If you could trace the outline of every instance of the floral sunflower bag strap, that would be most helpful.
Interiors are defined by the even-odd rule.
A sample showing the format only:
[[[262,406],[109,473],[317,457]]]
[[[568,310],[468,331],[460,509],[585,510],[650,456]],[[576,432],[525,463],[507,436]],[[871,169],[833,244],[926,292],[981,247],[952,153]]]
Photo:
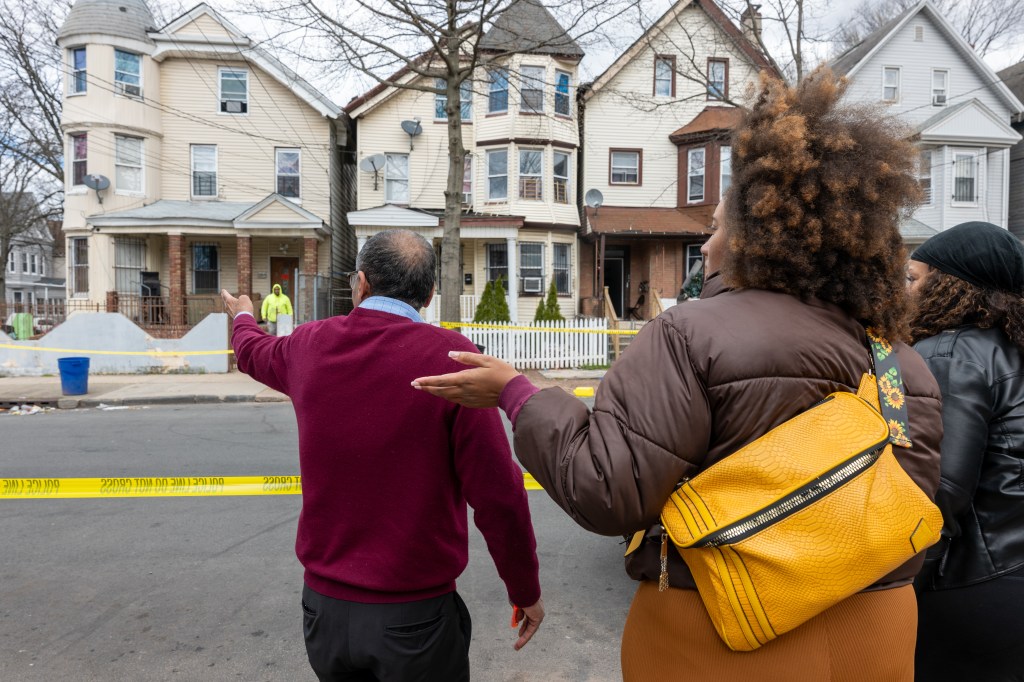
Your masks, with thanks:
[[[900,367],[892,345],[884,338],[875,334],[873,329],[866,330],[870,347],[870,354],[877,387],[878,405],[879,411],[889,426],[892,445],[900,447],[909,448],[912,444],[909,438],[908,417],[904,387]],[[866,393],[866,382],[862,382],[858,395],[874,404]]]

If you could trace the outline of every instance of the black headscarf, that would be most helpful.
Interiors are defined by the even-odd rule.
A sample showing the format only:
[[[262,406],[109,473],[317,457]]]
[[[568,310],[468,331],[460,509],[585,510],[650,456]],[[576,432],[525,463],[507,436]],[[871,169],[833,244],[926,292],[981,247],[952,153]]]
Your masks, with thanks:
[[[927,264],[943,272],[983,288],[1024,295],[1024,245],[1008,231],[986,222],[973,221],[960,224],[930,238],[912,254],[910,258]]]

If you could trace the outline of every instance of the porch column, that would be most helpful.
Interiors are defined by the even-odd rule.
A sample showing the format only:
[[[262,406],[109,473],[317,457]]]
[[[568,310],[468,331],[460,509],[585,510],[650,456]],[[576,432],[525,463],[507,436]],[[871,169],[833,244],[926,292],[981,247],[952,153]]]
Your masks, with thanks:
[[[245,295],[252,296],[252,267],[251,244],[251,236],[247,235],[239,235],[236,237],[237,243],[237,251],[238,295]]]
[[[315,320],[315,315],[314,306],[315,279],[318,272],[318,240],[314,237],[305,237],[303,241],[303,252],[301,274],[305,279],[304,291],[302,295],[303,321]]]
[[[508,300],[511,322],[518,322],[518,256],[516,247],[517,241],[513,236],[507,239],[507,258],[509,278],[508,285]]]
[[[168,238],[168,245],[170,280],[169,309],[171,325],[185,325],[185,277],[186,269],[184,236],[179,234],[170,234]]]

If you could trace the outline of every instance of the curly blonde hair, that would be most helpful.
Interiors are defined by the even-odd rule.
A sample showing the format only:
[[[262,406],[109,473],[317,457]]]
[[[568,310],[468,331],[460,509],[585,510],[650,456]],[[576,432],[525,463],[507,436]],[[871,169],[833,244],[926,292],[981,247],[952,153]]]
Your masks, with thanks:
[[[839,104],[848,83],[821,67],[795,87],[765,77],[755,104],[732,135],[732,183],[725,209],[729,244],[722,268],[725,281],[734,286],[779,291],[806,299],[814,297],[836,304],[855,318],[893,340],[906,339],[909,304],[904,285],[905,250],[897,227],[901,217],[910,215],[922,196],[914,175],[916,155],[905,128],[890,117],[883,116],[876,107]]]

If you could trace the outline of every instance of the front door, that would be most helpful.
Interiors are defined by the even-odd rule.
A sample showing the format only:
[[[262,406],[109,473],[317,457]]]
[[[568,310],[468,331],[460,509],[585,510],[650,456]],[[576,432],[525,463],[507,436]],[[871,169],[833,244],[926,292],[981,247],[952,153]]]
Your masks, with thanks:
[[[629,309],[627,295],[629,272],[629,247],[608,247],[605,252],[603,286],[608,288],[610,300],[619,319],[623,319],[623,313]]]
[[[294,307],[296,298],[295,293],[297,284],[296,280],[298,275],[299,259],[295,257],[270,257],[270,293],[273,293],[273,284],[280,284],[282,289],[282,293],[289,297]]]

